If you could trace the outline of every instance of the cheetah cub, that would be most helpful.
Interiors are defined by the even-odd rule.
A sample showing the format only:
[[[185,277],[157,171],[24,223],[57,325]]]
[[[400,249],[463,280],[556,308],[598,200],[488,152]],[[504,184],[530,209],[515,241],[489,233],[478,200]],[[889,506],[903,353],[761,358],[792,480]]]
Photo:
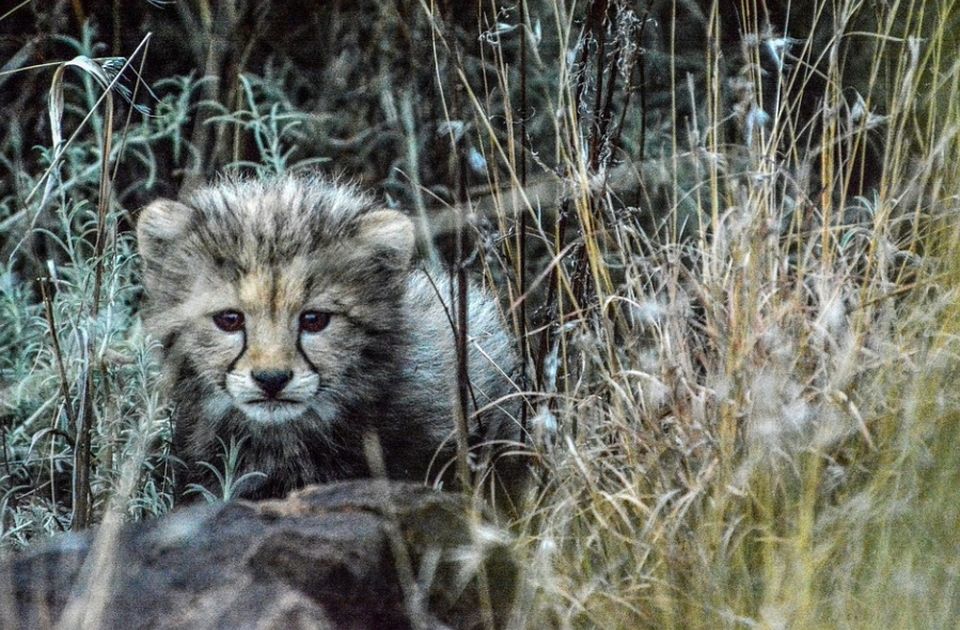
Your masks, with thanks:
[[[192,192],[180,201],[159,199],[142,210],[136,227],[147,295],[143,320],[162,344],[164,364],[175,408],[173,453],[187,466],[177,477],[178,491],[195,482],[212,489],[218,486],[206,462],[216,464],[231,438],[241,444],[240,474],[255,471],[238,488],[238,496],[251,499],[278,497],[305,484],[367,476],[371,473],[364,452],[365,433],[377,434],[388,477],[432,482],[450,478],[456,451],[455,402],[457,359],[449,285],[445,272],[413,264],[415,241],[412,221],[402,213],[378,207],[374,200],[351,186],[319,178],[286,176],[264,181],[227,179]],[[469,428],[474,462],[495,462],[485,470],[515,489],[522,467],[511,445],[519,442],[518,398],[513,379],[520,368],[494,298],[473,284],[468,289],[470,406]]]

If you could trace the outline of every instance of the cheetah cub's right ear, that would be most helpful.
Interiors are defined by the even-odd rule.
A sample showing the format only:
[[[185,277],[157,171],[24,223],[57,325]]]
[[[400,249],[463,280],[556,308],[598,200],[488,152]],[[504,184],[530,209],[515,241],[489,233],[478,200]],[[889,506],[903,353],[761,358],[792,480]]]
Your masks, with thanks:
[[[159,199],[154,201],[140,211],[137,226],[137,237],[139,253],[144,262],[145,275],[144,280],[149,291],[157,284],[159,271],[163,266],[164,259],[169,255],[171,247],[185,232],[193,212],[191,208],[177,201],[166,199]]]
[[[395,210],[384,209],[373,211],[362,215],[357,219],[355,238],[360,245],[362,255],[375,260],[389,269],[404,270],[410,267],[415,248],[414,225],[408,216]]]

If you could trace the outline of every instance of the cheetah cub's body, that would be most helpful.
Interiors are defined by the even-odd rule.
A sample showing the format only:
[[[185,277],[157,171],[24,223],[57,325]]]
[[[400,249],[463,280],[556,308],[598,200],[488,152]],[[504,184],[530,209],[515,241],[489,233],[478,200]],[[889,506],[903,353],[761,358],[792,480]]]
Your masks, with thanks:
[[[413,266],[413,224],[402,213],[377,208],[372,199],[351,187],[317,178],[284,177],[266,181],[225,180],[194,192],[181,201],[159,200],[142,210],[137,229],[147,295],[145,322],[161,341],[175,409],[174,452],[187,466],[178,477],[178,489],[192,482],[216,489],[215,477],[201,462],[219,464],[224,444],[241,440],[241,474],[258,470],[240,488],[239,495],[248,498],[276,497],[305,484],[370,475],[364,451],[364,434],[373,433],[379,438],[387,474],[394,478],[434,481],[444,469],[449,473],[455,452],[454,398],[457,362],[446,274]],[[468,291],[471,442],[488,459],[519,438],[516,389],[510,382],[519,367],[494,299],[473,285]],[[495,469],[516,478],[520,469],[514,457],[509,465],[496,464]]]

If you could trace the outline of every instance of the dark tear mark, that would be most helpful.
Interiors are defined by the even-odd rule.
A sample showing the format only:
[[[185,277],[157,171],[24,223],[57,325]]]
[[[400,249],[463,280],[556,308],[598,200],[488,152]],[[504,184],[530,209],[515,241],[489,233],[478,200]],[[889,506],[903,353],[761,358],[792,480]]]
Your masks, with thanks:
[[[302,345],[302,335],[298,332],[297,338],[296,347],[299,353],[312,371],[319,376],[319,371],[317,367],[310,359],[307,355]]]
[[[229,374],[233,372],[237,363],[247,350],[247,333],[245,329],[241,331],[243,341],[241,350],[237,356],[233,359],[224,373],[222,386],[226,391],[226,379]]]

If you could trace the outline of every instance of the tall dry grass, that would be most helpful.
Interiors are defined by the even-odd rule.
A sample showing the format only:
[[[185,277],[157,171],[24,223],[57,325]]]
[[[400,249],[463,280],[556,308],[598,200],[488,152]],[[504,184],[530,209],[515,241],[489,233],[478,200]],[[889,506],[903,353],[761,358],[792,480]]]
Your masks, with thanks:
[[[570,204],[553,229],[541,229],[542,208],[502,203],[501,221],[520,211],[549,250],[554,315],[527,339],[558,366],[538,374],[533,430],[542,429],[543,492],[536,496],[519,541],[531,585],[517,609],[517,626],[664,627],[951,627],[960,614],[958,456],[950,444],[958,416],[954,387],[958,290],[957,65],[950,55],[958,25],[955,3],[889,3],[883,7],[842,1],[813,3],[810,37],[800,41],[763,23],[763,3],[741,2],[741,57],[732,60],[720,52],[722,3],[713,3],[708,16],[703,82],[670,67],[675,99],[689,99],[690,117],[673,116],[658,154],[640,164],[640,179],[660,177],[670,183],[655,207],[625,205],[602,179],[620,157],[602,130],[604,112],[577,91],[592,67],[560,65],[560,80],[547,97],[555,116],[556,155]],[[591,62],[623,22],[624,6],[578,31],[566,5],[553,3],[554,25],[568,49]],[[503,159],[516,186],[525,156],[491,139],[489,152]],[[593,78],[595,94],[616,77],[615,68]],[[874,31],[856,32],[866,12]],[[483,98],[476,97],[474,115],[484,120]]]

